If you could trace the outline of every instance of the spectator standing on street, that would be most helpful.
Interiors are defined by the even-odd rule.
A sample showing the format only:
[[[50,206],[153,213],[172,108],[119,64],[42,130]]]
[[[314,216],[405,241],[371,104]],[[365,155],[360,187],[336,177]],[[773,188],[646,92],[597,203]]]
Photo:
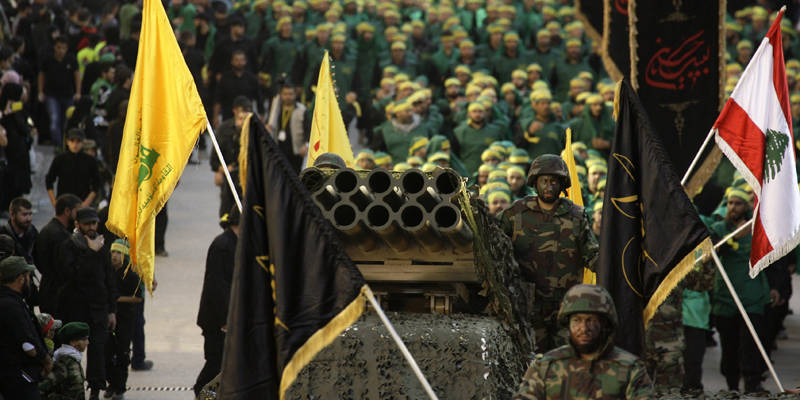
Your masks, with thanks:
[[[32,223],[33,212],[32,209],[32,203],[26,198],[19,197],[11,201],[9,208],[9,213],[10,217],[7,223],[0,227],[0,234],[6,234],[13,238],[15,243],[15,254],[24,257],[28,263],[33,264],[34,260],[33,252],[34,244],[37,238],[38,232]]]
[[[29,155],[29,151],[34,131],[28,123],[28,114],[23,105],[25,94],[22,86],[15,83],[7,83],[2,86],[0,97],[0,111],[2,115],[0,122],[6,138],[6,144],[0,143],[3,148],[0,152],[0,160],[5,159],[5,168],[7,172],[4,178],[0,178],[0,184],[4,193],[0,195],[0,209],[5,210],[8,206],[10,200],[30,192],[32,187],[31,176],[31,161]],[[0,164],[0,175],[4,168]]]
[[[208,250],[204,280],[197,320],[197,324],[203,331],[205,364],[198,376],[194,387],[194,391],[197,396],[204,386],[208,383],[220,372],[225,338],[225,327],[227,319],[228,301],[230,294],[236,246],[238,238],[240,213],[237,207],[233,206],[228,214],[223,215],[220,224],[225,230],[213,240]]]
[[[31,273],[36,269],[19,256],[12,256],[0,261],[0,355],[0,396],[8,400],[40,399],[37,383],[43,372],[48,373],[52,364],[35,318],[24,299],[24,294],[31,286]]]
[[[79,197],[82,201],[81,206],[88,207],[95,199],[100,183],[98,164],[94,158],[81,151],[85,137],[84,132],[77,128],[69,131],[66,138],[68,151],[58,155],[53,160],[45,177],[45,185],[51,202],[55,207],[56,197],[69,192]],[[54,185],[57,180],[57,187],[54,191]]]
[[[70,322],[62,327],[58,332],[58,339],[62,344],[55,352],[54,357],[53,370],[39,386],[41,393],[45,399],[85,399],[85,391],[84,387],[85,377],[81,364],[82,354],[87,348],[89,344],[90,329],[87,323],[79,322]]]
[[[279,95],[274,98],[270,114],[267,120],[266,128],[275,140],[281,151],[288,159],[295,173],[299,173],[302,168],[302,162],[308,150],[308,136],[304,131],[306,107],[296,100],[296,90],[290,82],[285,82],[280,89]]]
[[[43,227],[35,241],[34,250],[34,256],[36,260],[36,266],[41,276],[39,303],[40,311],[52,314],[56,312],[56,293],[53,284],[55,277],[55,271],[57,267],[56,249],[69,238],[75,224],[76,213],[82,200],[75,195],[67,193],[58,197],[56,201],[56,215]]]
[[[133,270],[126,271],[126,267],[129,263],[129,247],[123,239],[118,239],[110,246],[110,262],[114,269],[116,280],[120,295],[117,300],[117,325],[112,331],[109,342],[106,347],[106,364],[108,387],[107,395],[111,393],[111,399],[122,399],[126,391],[128,374],[128,368],[130,364],[130,353],[136,309],[135,305],[142,302],[142,292],[138,290],[140,278]]]
[[[234,118],[224,121],[219,127],[217,131],[218,143],[226,163],[233,182],[240,197],[241,197],[241,188],[239,182],[238,162],[240,147],[240,138],[241,128],[247,115],[252,112],[252,104],[244,95],[234,98],[233,105]],[[209,158],[209,163],[213,172],[215,173],[214,181],[215,185],[220,187],[220,200],[219,215],[220,217],[228,212],[235,203],[234,197],[229,185],[225,177],[223,168],[217,156],[214,155]]]
[[[239,49],[233,51],[230,60],[231,69],[221,74],[221,76],[217,84],[214,105],[214,120],[218,126],[221,121],[229,119],[233,117],[233,100],[239,96],[244,96],[254,103],[259,101],[261,96],[257,77],[246,68],[249,62],[246,51]]]
[[[99,219],[97,211],[89,206],[78,210],[76,214],[76,229],[69,239],[60,245],[57,252],[57,257],[60,262],[58,274],[58,317],[66,322],[84,322],[88,324],[91,332],[87,363],[87,378],[91,392],[90,400],[98,398],[100,390],[105,389],[106,383],[106,376],[104,355],[109,329],[114,330],[116,323],[116,310],[117,296],[116,277],[109,262],[107,253],[102,251],[104,240],[103,236],[98,234],[97,229]]]
[[[62,36],[55,38],[53,46],[53,54],[42,61],[38,78],[38,97],[40,102],[45,102],[50,119],[50,135],[56,149],[60,149],[62,144],[62,131],[67,109],[75,103],[80,97],[81,77],[76,58],[74,54],[68,52],[68,39]]]

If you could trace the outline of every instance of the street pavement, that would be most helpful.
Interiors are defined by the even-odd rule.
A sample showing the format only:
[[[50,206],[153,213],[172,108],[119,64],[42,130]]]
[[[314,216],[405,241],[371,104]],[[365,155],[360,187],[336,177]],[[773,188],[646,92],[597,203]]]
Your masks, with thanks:
[[[167,257],[156,257],[155,271],[158,287],[152,296],[146,295],[145,315],[146,349],[148,359],[155,363],[151,371],[131,371],[128,382],[130,389],[125,398],[132,400],[165,400],[194,398],[190,388],[203,364],[203,342],[201,331],[195,324],[203,278],[206,252],[210,243],[221,230],[217,224],[218,190],[213,184],[213,175],[207,163],[207,157],[203,156],[200,165],[187,165],[180,182],[168,204],[169,221],[166,238]],[[790,308],[799,312],[786,318],[788,340],[778,341],[779,350],[772,355],[776,371],[784,386],[791,389],[800,383],[800,363],[796,362],[800,354],[800,296],[793,296]],[[35,208],[34,224],[41,229],[54,214],[44,189],[44,176],[52,158],[52,147],[36,147],[37,160],[33,191],[30,196]],[[725,388],[725,380],[719,372],[720,347],[707,348],[704,363],[703,380],[707,390],[715,392]],[[766,389],[775,392],[776,387],[771,378],[765,382]],[[800,276],[794,276],[793,285],[796,292],[800,286]]]

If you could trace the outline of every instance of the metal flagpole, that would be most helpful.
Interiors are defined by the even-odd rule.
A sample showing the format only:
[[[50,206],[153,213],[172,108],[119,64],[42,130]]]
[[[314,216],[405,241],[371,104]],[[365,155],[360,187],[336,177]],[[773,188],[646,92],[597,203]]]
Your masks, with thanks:
[[[207,127],[209,134],[217,155],[223,168],[224,173],[234,198],[240,212],[242,212],[242,205],[237,191],[231,177],[222,153],[219,146],[215,136],[214,132],[210,123],[207,118]]]
[[[364,294],[374,308],[395,342],[410,365],[416,376],[419,381],[431,400],[439,400],[426,378],[422,373],[413,357],[389,321],[379,304],[370,288],[367,286]]]
[[[681,181],[681,185],[685,186],[690,176],[692,171],[695,167],[709,142],[714,135],[714,128],[712,127],[707,136],[701,147],[694,158]]]
[[[755,219],[755,217],[740,226],[735,230],[723,238],[713,246],[715,250],[719,249],[725,243],[743,230],[747,228],[751,227]]]
[[[728,276],[723,267],[715,249],[712,249],[711,254],[719,272],[734,300],[753,338],[772,376],[775,381],[780,392],[784,392],[784,388],[779,380],[771,362],[768,357],[758,336],[743,306],[730,281]]]

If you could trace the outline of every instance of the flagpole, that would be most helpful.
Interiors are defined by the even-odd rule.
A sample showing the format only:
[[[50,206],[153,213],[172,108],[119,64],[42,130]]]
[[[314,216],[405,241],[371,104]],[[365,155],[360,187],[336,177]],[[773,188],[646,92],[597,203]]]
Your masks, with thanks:
[[[383,311],[370,288],[366,285],[365,295],[386,327],[395,342],[410,365],[420,383],[421,383],[429,398],[433,400],[438,400],[438,398],[427,380],[421,371],[413,357],[395,330]]]
[[[704,151],[711,139],[714,135],[714,128],[712,127],[707,136],[701,147],[694,158],[687,170],[681,181],[681,185],[685,186],[689,179],[692,171],[695,167]]]
[[[743,230],[750,227],[754,223],[755,217],[740,226],[735,230],[726,236],[714,245],[714,249],[717,250],[729,240],[738,234]]]
[[[222,153],[219,146],[212,127],[210,123],[207,118],[207,128],[215,150],[220,162],[226,178],[236,203],[241,214],[242,211],[242,205],[237,191],[230,175],[227,165],[229,165],[225,161]]]
[[[760,353],[766,364],[780,392],[784,392],[784,388],[779,380],[771,362],[768,357],[749,317],[746,312],[727,275],[716,252],[716,250],[712,249],[711,254],[719,272],[734,300],[736,305],[742,316],[750,332],[752,337],[756,344]]]

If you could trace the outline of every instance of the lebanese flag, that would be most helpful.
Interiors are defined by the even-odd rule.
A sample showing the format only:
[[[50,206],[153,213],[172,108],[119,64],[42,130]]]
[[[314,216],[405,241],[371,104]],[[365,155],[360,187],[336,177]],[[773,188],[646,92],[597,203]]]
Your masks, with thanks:
[[[788,90],[785,72],[780,25],[784,10],[781,10],[750,61],[714,125],[716,143],[753,189],[756,197],[754,216],[752,247],[750,259],[750,276],[754,277],[763,269],[795,248],[800,240],[800,192],[798,188]]]

